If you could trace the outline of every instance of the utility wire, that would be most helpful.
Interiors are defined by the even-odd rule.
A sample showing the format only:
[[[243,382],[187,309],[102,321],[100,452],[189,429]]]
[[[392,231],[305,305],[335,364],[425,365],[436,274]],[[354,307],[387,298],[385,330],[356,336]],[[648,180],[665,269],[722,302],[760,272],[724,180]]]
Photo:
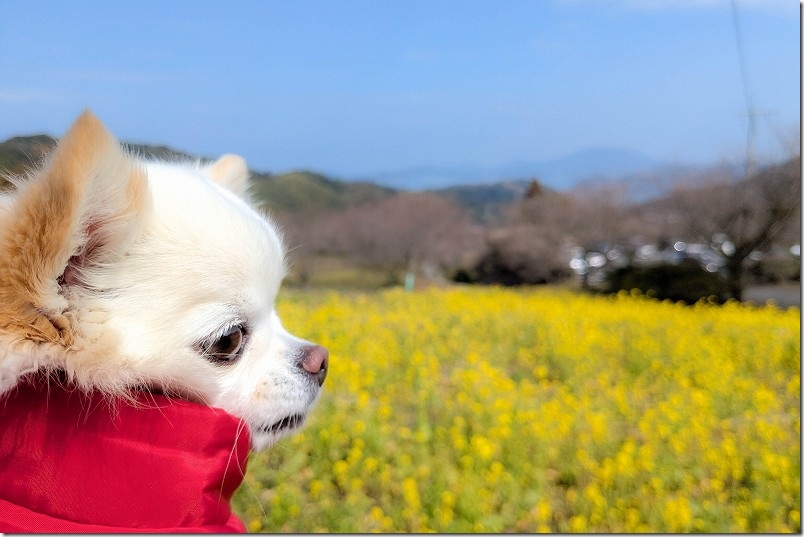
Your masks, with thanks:
[[[748,122],[746,139],[745,162],[743,184],[737,187],[740,200],[739,205],[744,208],[737,213],[737,220],[734,227],[735,235],[732,239],[742,241],[746,235],[748,223],[746,183],[754,172],[754,145],[756,125],[756,112],[750,89],[744,51],[741,25],[736,0],[731,0],[733,25],[737,47],[738,58]]]
[[[754,153],[754,143],[756,124],[756,115],[755,108],[749,84],[743,45],[743,40],[736,0],[731,0],[732,13],[733,17],[733,26],[735,34],[742,85],[748,119],[746,148],[745,171],[745,179],[748,179],[753,170]]]

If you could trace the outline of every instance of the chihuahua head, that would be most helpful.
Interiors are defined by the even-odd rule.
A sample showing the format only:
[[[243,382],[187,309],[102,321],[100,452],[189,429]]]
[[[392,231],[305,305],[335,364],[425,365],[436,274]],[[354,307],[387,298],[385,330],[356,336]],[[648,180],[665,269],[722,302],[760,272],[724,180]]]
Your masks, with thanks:
[[[124,396],[128,390],[144,388],[222,408],[248,423],[254,449],[261,449],[300,426],[317,399],[328,370],[328,350],[287,333],[273,307],[285,271],[283,243],[275,225],[252,206],[246,195],[248,172],[244,159],[229,154],[209,165],[147,161],[130,156],[94,116],[86,111],[68,131],[43,167],[0,198],[0,394],[12,388],[22,376],[36,372],[59,372],[83,389]]]

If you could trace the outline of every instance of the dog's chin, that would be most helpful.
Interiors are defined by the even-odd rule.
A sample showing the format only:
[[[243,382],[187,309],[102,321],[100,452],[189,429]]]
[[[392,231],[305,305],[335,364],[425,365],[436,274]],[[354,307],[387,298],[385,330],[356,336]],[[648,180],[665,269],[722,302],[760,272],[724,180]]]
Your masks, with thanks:
[[[307,419],[307,413],[295,413],[283,417],[275,421],[250,425],[252,447],[256,452],[267,448],[284,438],[293,434],[299,430]]]

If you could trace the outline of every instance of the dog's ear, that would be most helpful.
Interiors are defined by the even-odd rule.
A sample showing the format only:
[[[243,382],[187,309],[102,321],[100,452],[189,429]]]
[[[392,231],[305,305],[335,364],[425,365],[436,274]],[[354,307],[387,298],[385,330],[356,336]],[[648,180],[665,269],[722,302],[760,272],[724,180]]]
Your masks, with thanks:
[[[90,272],[108,263],[123,252],[125,245],[136,233],[141,215],[150,201],[145,173],[121,148],[118,142],[89,111],[80,116],[60,142],[43,169],[19,186],[7,208],[0,231],[0,331],[12,332],[28,340],[69,345],[73,336],[66,310],[65,287],[88,285]]]
[[[232,154],[226,154],[210,165],[207,169],[208,176],[216,183],[230,190],[239,196],[243,196],[248,188],[248,184],[249,174],[246,162],[242,157]]]

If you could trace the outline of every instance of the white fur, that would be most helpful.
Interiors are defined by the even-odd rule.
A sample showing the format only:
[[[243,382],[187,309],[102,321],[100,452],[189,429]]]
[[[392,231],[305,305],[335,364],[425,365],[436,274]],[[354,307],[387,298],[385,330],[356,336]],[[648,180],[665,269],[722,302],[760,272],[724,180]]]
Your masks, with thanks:
[[[119,222],[127,229],[122,234],[112,228],[109,233],[119,239],[92,263],[77,271],[82,283],[58,286],[56,279],[47,284],[58,289],[41,298],[49,312],[68,318],[76,333],[75,343],[64,350],[50,344],[5,343],[0,336],[0,393],[8,389],[19,377],[34,370],[64,370],[83,387],[118,393],[123,388],[144,386],[219,407],[245,420],[251,431],[253,448],[263,449],[291,430],[269,431],[270,426],[291,415],[305,416],[317,399],[320,391],[318,382],[299,363],[312,344],[286,333],[273,306],[285,271],[283,244],[275,226],[244,198],[246,163],[230,154],[210,166],[137,160],[134,165],[145,171],[148,201],[131,222]],[[198,353],[198,343],[238,323],[248,326],[247,340],[240,359],[230,364],[213,363]],[[114,210],[117,205],[106,192],[120,192],[104,184],[122,173],[113,171],[106,179],[88,188],[89,206]],[[0,232],[3,214],[15,201],[13,196],[0,199]],[[86,365],[79,359],[82,353],[101,356]],[[81,225],[99,217],[90,210]],[[116,223],[114,214],[103,217]]]

